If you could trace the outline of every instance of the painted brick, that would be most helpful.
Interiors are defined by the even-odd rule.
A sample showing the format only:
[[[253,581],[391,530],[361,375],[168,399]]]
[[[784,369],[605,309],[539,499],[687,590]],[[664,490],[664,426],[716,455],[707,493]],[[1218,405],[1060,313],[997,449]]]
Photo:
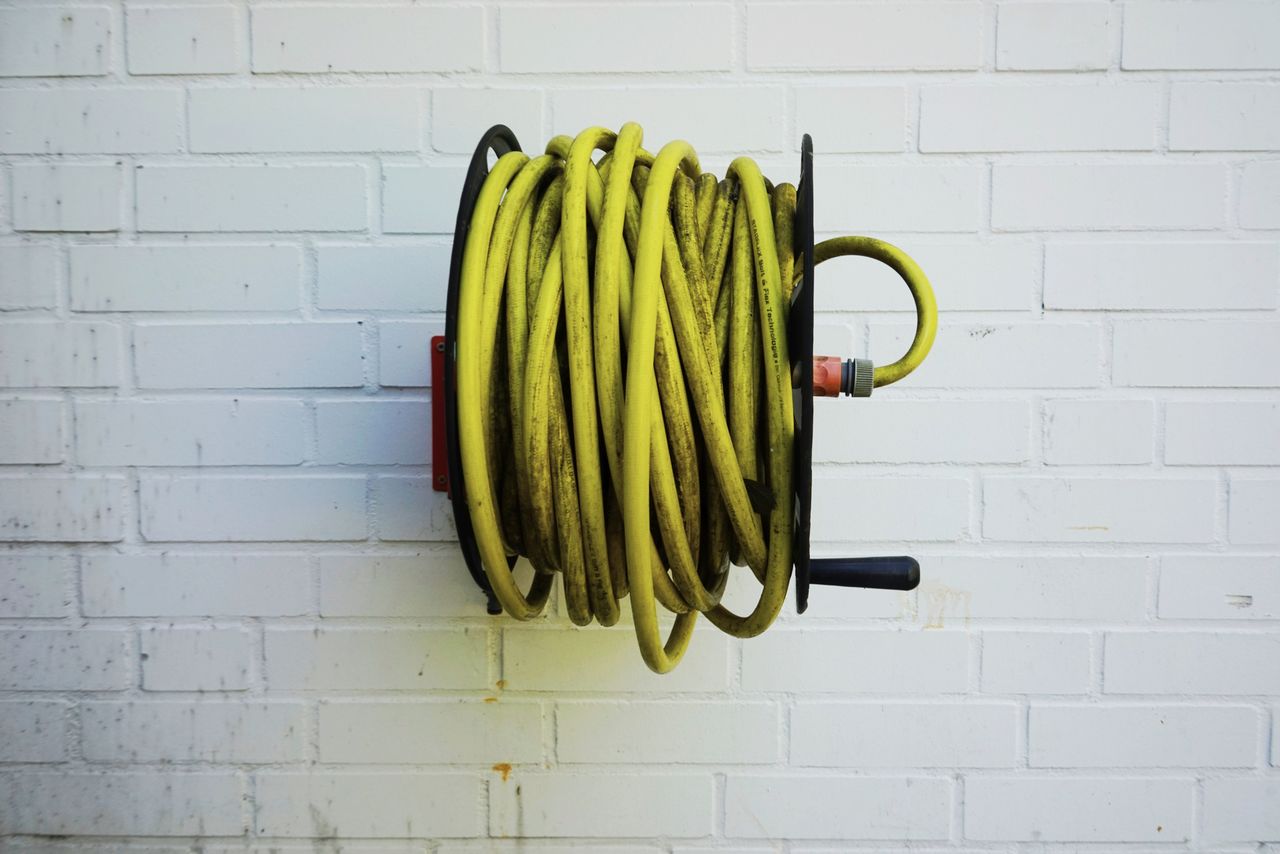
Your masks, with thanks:
[[[465,774],[312,773],[275,771],[258,773],[255,780],[256,798],[255,831],[268,836],[308,837],[318,832],[330,836],[401,837],[428,833],[436,837],[472,837],[483,830],[477,811],[483,781]]]
[[[62,702],[47,700],[13,700],[0,702],[0,762],[22,762],[33,763],[66,761],[68,755],[68,705]]]
[[[456,166],[404,164],[385,164],[382,173],[382,226],[385,233],[437,234],[452,235],[456,224],[457,209],[454,198],[460,194],[466,170]],[[478,131],[474,136],[477,141],[482,131]]]
[[[1276,693],[1280,688],[1280,638],[1273,635],[1219,632],[1176,632],[1142,633],[1114,632],[1107,634],[1104,667],[1104,690],[1110,694],[1235,694],[1244,695]]]
[[[129,73],[133,75],[186,74],[233,74],[240,65],[237,10],[229,4],[179,7],[161,6],[129,6],[126,16]]]
[[[249,632],[239,628],[153,627],[140,632],[142,659],[142,688],[148,691],[239,691],[249,688],[249,671],[253,643]]]
[[[326,617],[364,616],[398,617],[450,616],[471,611],[484,605],[484,597],[469,578],[462,555],[450,544],[440,549],[408,555],[356,555],[336,554],[319,556],[320,614]]]
[[[644,146],[653,152],[675,138],[687,140],[700,152],[782,151],[783,144],[784,91],[778,87],[737,87],[700,86],[693,88],[573,89],[555,92],[550,99],[557,130],[569,133],[595,124],[617,130],[627,121],[637,121],[644,129]]]
[[[515,133],[518,139],[539,140],[543,137],[543,94],[540,90],[487,87],[481,88],[440,88],[432,91],[432,147],[437,151],[471,155],[482,134],[495,124],[505,124]],[[563,132],[572,132],[580,129],[563,128]]]
[[[304,842],[283,844],[277,841],[267,843],[251,844],[247,849],[239,845],[221,846],[205,846],[204,851],[208,854],[264,854],[310,854],[314,849],[313,845]],[[354,844],[342,843],[339,851],[343,854],[420,854],[420,848],[413,842],[369,842],[365,841]],[[165,851],[160,854],[186,854],[178,851]],[[324,814],[319,814],[323,821]]]
[[[791,712],[791,765],[860,768],[872,767],[979,768],[1013,767],[1016,760],[1016,736],[1019,714],[1014,704],[942,703],[917,704],[901,703],[798,703]],[[841,738],[833,740],[830,733],[841,732]]]
[[[455,540],[457,535],[453,525],[452,508],[445,494],[435,492],[429,476],[408,477],[382,476],[374,478],[373,491],[377,535],[379,539],[393,541],[434,542]]]
[[[846,353],[854,351],[861,343],[864,336],[851,324],[838,319],[815,317],[814,334],[814,343],[815,353]]]
[[[1245,150],[1272,151],[1280,149],[1280,86],[1256,84],[1186,83],[1173,85],[1170,107],[1169,145],[1171,150]]]
[[[973,2],[934,4],[909,2],[842,5],[807,3],[755,3],[748,5],[746,59],[749,70],[864,70],[917,69],[921,70],[976,69],[980,63],[981,7]],[[812,39],[814,32],[841,32],[840,40]]]
[[[1075,71],[1099,70],[1108,67],[1110,58],[1109,4],[1100,2],[1039,2],[1035,3],[1000,3],[998,10],[996,66],[1002,70],[1052,70]]]
[[[701,692],[727,689],[729,677],[729,643],[726,637],[715,631],[696,632],[678,668],[661,677],[648,670],[635,651],[635,635],[632,629],[508,629],[503,632],[502,674],[508,690],[552,691],[562,693],[578,691],[637,692]],[[567,656],[572,656],[573,668],[562,667]]]
[[[266,631],[266,679],[271,689],[410,690],[453,688],[483,689],[488,685],[486,635],[481,629],[301,629],[279,628]]]
[[[302,758],[307,706],[301,703],[181,702],[133,702],[85,703],[81,711],[81,735],[84,757],[91,761],[166,762],[231,762],[260,763],[294,761]]]
[[[10,245],[0,245],[0,309],[51,308],[57,304],[57,288],[60,277],[60,263],[58,249],[52,245],[35,243],[23,243]]]
[[[940,311],[1025,311],[1030,307],[1034,290],[1040,279],[1043,252],[1038,245],[1024,242],[940,243],[914,237],[894,240],[911,256],[933,281],[947,283],[934,294]],[[912,300],[900,277],[889,267],[871,259],[848,257],[824,263],[820,275],[822,283],[815,294],[815,309],[820,312],[914,311]],[[828,279],[839,282],[857,281],[857,287],[827,287]]]
[[[318,304],[321,308],[338,309],[444,312],[451,251],[451,246],[444,243],[417,246],[375,246],[323,245],[318,248],[319,277]]]
[[[1158,616],[1163,619],[1186,619],[1263,620],[1280,619],[1280,559],[1267,556],[1221,555],[1167,555],[1161,559],[1158,606]]]
[[[0,690],[44,691],[73,690],[84,691],[125,689],[131,681],[129,654],[129,633],[123,629],[0,629]]]
[[[1032,767],[1063,768],[1158,767],[1252,767],[1256,751],[1257,710],[1243,706],[1196,707],[1192,706],[1031,706],[1029,728],[1029,763]]]
[[[304,460],[305,452],[303,445],[305,412],[302,402],[255,399],[237,400],[82,400],[75,403],[76,460],[83,465],[102,466],[296,465]]]
[[[920,608],[928,626],[941,627],[949,619],[1101,620],[1108,621],[1140,620],[1145,617],[1147,559],[1138,557],[1102,556],[1076,557],[1046,556],[1013,557],[953,555],[926,559],[919,596]]]
[[[499,45],[499,61],[503,73],[553,72],[726,71],[732,67],[732,7],[722,3],[687,5],[681,11],[679,27],[670,27],[669,9],[659,5],[638,3],[626,4],[563,5],[556,3],[536,7],[509,5],[500,9],[500,25],[504,36]],[[577,36],[584,32],[627,33],[624,39],[582,39]],[[661,51],[653,50],[654,43],[662,43]]]
[[[1240,186],[1239,219],[1241,225],[1247,228],[1280,228],[1280,161],[1264,161],[1245,165],[1241,172]]]
[[[335,87],[317,88],[276,87],[245,89],[199,89],[191,91],[188,104],[191,147],[196,152],[228,153],[293,151],[310,152],[414,151],[420,148],[423,133],[420,91],[411,88]],[[237,121],[227,122],[228,115],[236,115]]]
[[[111,49],[110,45],[111,23],[110,9],[102,6],[71,6],[63,8],[50,7],[10,8],[0,11],[0,77],[69,77],[106,75],[110,68]]]
[[[319,753],[321,761],[328,763],[446,764],[451,763],[540,763],[544,757],[540,738],[541,710],[537,703],[467,702],[323,702],[319,708]]]
[[[931,232],[976,232],[980,226],[981,202],[986,176],[984,168],[970,165],[932,166],[885,164],[872,166],[820,163],[824,183],[823,192],[815,196],[815,227],[820,231],[847,233],[898,231]],[[847,203],[852,197],[860,200],[856,206]]]
[[[921,95],[920,150],[924,152],[1150,150],[1155,146],[1159,87],[1153,84],[1095,85],[1040,85],[947,85],[923,88]]]
[[[1044,459],[1050,465],[1090,465],[1145,464],[1152,462],[1155,414],[1153,402],[1144,400],[1061,400],[1045,401]]]
[[[778,737],[780,724],[778,708],[772,704],[739,702],[730,703],[644,702],[561,702],[556,705],[557,756],[561,763],[772,764],[779,760]],[[618,733],[628,733],[626,738],[618,738]]]
[[[813,540],[825,542],[878,540],[948,541],[962,537],[968,528],[971,493],[968,481],[952,477],[887,477],[863,478],[851,481],[832,470],[821,469],[813,481]],[[856,520],[856,525],[848,524],[851,519]]]
[[[191,773],[154,769],[136,773],[65,771],[11,771],[0,776],[0,824],[10,833],[43,835],[146,836],[184,835],[239,836],[246,830],[241,813],[242,784],[235,774],[229,772]]]
[[[962,635],[954,632],[862,631],[839,630],[799,631],[778,628],[743,645],[742,686],[745,690],[820,693],[913,694],[941,694],[964,693],[968,682],[967,645]]]
[[[1126,69],[1280,69],[1280,10],[1268,3],[1248,0],[1228,0],[1224,2],[1204,2],[1200,0],[1183,0],[1174,3],[1138,2],[1126,4],[1122,66]]]
[[[818,462],[963,462],[1018,463],[1029,458],[1030,410],[1025,401],[981,400],[977,401],[943,400],[884,400],[871,407],[856,410],[843,406],[823,406],[815,418],[813,459]],[[939,424],[949,425],[946,430],[936,429]]]
[[[256,74],[286,72],[438,72],[478,70],[482,65],[484,45],[484,11],[478,6],[436,7],[374,7],[350,5],[319,8],[288,6],[254,8],[252,18],[253,70]]]
[[[1203,465],[1279,465],[1280,458],[1280,404],[1258,401],[1171,401],[1166,406],[1165,462],[1172,464]]]
[[[800,132],[811,134],[817,147],[824,152],[899,152],[905,149],[906,139],[907,90],[899,86],[806,86],[796,88],[794,95],[796,104],[797,126]]]
[[[1250,479],[1233,477],[1230,484],[1229,507],[1229,540],[1234,544],[1263,544],[1280,542],[1280,525],[1276,524],[1275,508],[1280,500],[1280,480]]]
[[[611,838],[656,835],[667,837],[704,837],[712,832],[713,788],[711,775],[679,774],[598,774],[561,772],[553,775],[518,774],[503,783],[493,783],[490,788],[490,833],[497,836],[557,837],[578,836]]]
[[[363,540],[368,533],[365,513],[366,481],[364,475],[312,476],[155,476],[143,476],[140,492],[143,537],[152,541],[227,541]]]
[[[1191,321],[1154,320],[1117,323],[1114,331],[1113,383],[1126,386],[1186,387],[1261,387],[1280,386],[1280,340],[1276,326],[1266,322],[1205,320]]]
[[[181,142],[180,120],[182,109],[182,93],[177,90],[147,89],[6,89],[0,92],[0,153],[13,154],[147,154],[179,151]]]
[[[1081,632],[1061,632],[987,631],[982,634],[981,685],[983,693],[1000,694],[1083,694],[1090,684],[1090,659],[1089,636]]]
[[[1045,256],[1045,308],[1117,310],[1273,309],[1277,305],[1275,282],[1280,278],[1280,252],[1275,244],[1232,242],[1215,243],[1182,241],[1174,243],[1049,243]],[[1230,278],[1232,287],[1206,287],[1207,282]]]
[[[310,574],[305,556],[278,553],[178,554],[167,552],[160,554],[94,554],[81,557],[81,597],[86,615],[111,617],[290,616],[308,613],[311,609]]]
[[[74,566],[72,556],[22,553],[0,556],[0,617],[60,617],[65,614],[68,601],[68,581]]]
[[[537,852],[537,854],[570,854],[578,849],[577,841],[554,840],[544,844],[531,843],[520,838],[508,840],[490,838],[485,841],[485,850],[497,854],[524,854],[524,852]],[[592,841],[592,849],[607,854],[663,854],[664,849],[654,844],[641,845],[637,844],[611,844]],[[437,850],[439,854],[464,854],[475,850],[468,842],[462,841],[452,844],[446,840]],[[711,849],[689,848],[676,842],[671,849],[679,854],[704,854]]]
[[[298,308],[300,299],[301,255],[297,247],[259,244],[214,245],[184,245],[179,246],[163,245],[74,245],[70,250],[71,307],[76,311],[284,311]]]
[[[13,388],[34,387],[109,387],[119,384],[121,365],[121,343],[119,326],[107,323],[34,321],[22,322],[0,323],[0,386]]]
[[[444,334],[444,317],[437,320],[425,321],[416,320],[396,321],[383,321],[379,323],[379,381],[382,386],[395,387],[427,387],[431,386],[430,369],[430,340],[432,336]]]
[[[1274,779],[1260,778],[1221,778],[1204,781],[1204,803],[1203,808],[1204,838],[1211,842],[1246,841],[1280,838],[1280,787]]]
[[[363,384],[362,325],[354,321],[294,322],[179,324],[153,323],[139,324],[134,331],[134,345],[138,384],[143,388],[262,388],[357,387]]]
[[[122,168],[117,164],[103,164],[25,163],[14,166],[12,180],[14,199],[13,219],[15,230],[38,232],[107,232],[119,230],[121,226],[121,210]]]
[[[323,401],[316,404],[318,447],[318,461],[323,463],[424,465],[430,462],[431,426],[430,404],[418,401]]]
[[[1223,225],[1226,176],[1222,167],[1210,164],[1146,165],[1092,164],[997,164],[993,170],[991,225],[997,231],[1074,230],[1097,231],[1209,229]]]
[[[725,792],[726,834],[733,838],[746,838],[942,840],[948,838],[952,795],[952,781],[938,778],[849,777],[751,776],[729,776]]]
[[[359,231],[368,226],[366,168],[357,164],[321,165],[235,165],[151,165],[136,169],[137,229],[148,232],[225,231]]]
[[[958,322],[944,325],[939,331],[928,361],[903,382],[903,387],[940,388],[963,387],[998,388],[1087,388],[1100,384],[1102,339],[1100,330],[1095,325],[1042,322],[1006,324]],[[879,364],[886,364],[906,351],[914,335],[915,325],[898,322],[874,322],[870,324],[871,355]]]
[[[1061,542],[1211,542],[1214,537],[1214,509],[1218,493],[1216,481],[1203,479],[1075,478],[992,476],[984,480],[983,536],[991,540]]]
[[[0,401],[0,464],[55,464],[64,461],[63,436],[63,405],[60,400],[15,398]]]
[[[0,532],[6,539],[17,542],[115,542],[124,538],[124,509],[126,481],[121,476],[69,475],[0,475]]]
[[[1022,776],[1005,778],[966,778],[964,815],[966,836],[974,840],[1056,842],[1179,842],[1190,838],[1193,781],[1177,779],[1105,778],[1088,779],[1038,778]]]

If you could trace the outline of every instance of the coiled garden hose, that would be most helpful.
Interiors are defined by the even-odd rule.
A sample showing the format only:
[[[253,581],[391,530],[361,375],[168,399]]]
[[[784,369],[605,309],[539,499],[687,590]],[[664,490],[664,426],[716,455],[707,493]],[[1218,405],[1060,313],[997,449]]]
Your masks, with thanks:
[[[751,158],[737,157],[722,180],[702,169],[691,145],[672,141],[652,155],[643,149],[641,127],[629,122],[616,133],[599,127],[552,139],[540,156],[509,150],[492,165],[476,197],[462,252],[456,315],[456,423],[467,512],[489,586],[504,611],[521,620],[540,614],[559,575],[567,614],[575,624],[618,622],[621,600],[628,595],[641,654],[652,671],[669,672],[683,656],[699,613],[733,637],[755,637],[773,623],[785,600],[792,569],[794,385],[786,322],[792,290],[804,269],[794,247],[796,187],[769,184]],[[915,300],[918,328],[905,356],[870,373],[871,385],[884,386],[908,375],[927,356],[937,328],[933,293],[922,270],[900,249],[873,238],[850,236],[824,241],[813,248],[814,263],[845,254],[875,258],[899,272]],[[763,587],[754,611],[736,615],[720,603],[732,563],[749,567]],[[840,366],[840,382],[822,385],[827,391],[866,385],[865,364]],[[521,591],[511,571],[517,557],[525,557],[535,569],[528,591]],[[665,642],[658,626],[658,602],[677,616]]]

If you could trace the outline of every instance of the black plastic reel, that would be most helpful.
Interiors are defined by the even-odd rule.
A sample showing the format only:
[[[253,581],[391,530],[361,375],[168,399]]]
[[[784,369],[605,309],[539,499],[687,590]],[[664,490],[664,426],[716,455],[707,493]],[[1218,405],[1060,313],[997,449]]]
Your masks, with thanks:
[[[814,301],[813,147],[810,135],[804,134],[801,152],[801,176],[797,191],[797,209],[794,236],[797,254],[803,258],[803,277],[794,290],[788,316],[788,335],[793,379],[798,373],[799,384],[793,390],[795,421],[794,464],[794,496],[795,518],[793,551],[797,613],[806,611],[811,584],[905,590],[915,589],[919,582],[919,563],[912,557],[810,558],[812,476],[813,412],[812,370]],[[499,614],[502,610],[489,584],[478,549],[467,504],[458,433],[455,380],[457,316],[462,261],[473,209],[489,170],[489,156],[522,150],[513,132],[504,125],[495,125],[483,135],[472,157],[463,186],[456,223],[448,284],[443,389],[449,489],[459,544],[472,579],[487,597],[487,613]],[[508,564],[513,567],[517,558],[511,556]]]
[[[484,182],[489,172],[488,156],[491,151],[498,157],[521,148],[513,132],[504,125],[495,125],[483,135],[473,155],[463,185],[456,223],[447,293],[445,339],[444,400],[449,490],[460,547],[471,577],[487,597],[487,612],[493,615],[502,614],[502,609],[487,578],[476,541],[467,503],[457,423],[456,376],[457,348],[457,319],[462,264],[473,211]],[[514,568],[516,557],[510,556],[509,565]]]
[[[793,482],[796,514],[794,524],[793,558],[797,614],[807,610],[811,584],[865,588],[912,590],[919,585],[919,563],[910,556],[849,558],[811,558],[813,410],[813,345],[815,269],[813,143],[809,134],[803,134],[801,147],[801,167],[794,232],[795,252],[803,261],[803,275],[793,291],[788,316],[788,346],[794,381],[798,373],[798,383],[793,388],[793,409],[795,418]]]

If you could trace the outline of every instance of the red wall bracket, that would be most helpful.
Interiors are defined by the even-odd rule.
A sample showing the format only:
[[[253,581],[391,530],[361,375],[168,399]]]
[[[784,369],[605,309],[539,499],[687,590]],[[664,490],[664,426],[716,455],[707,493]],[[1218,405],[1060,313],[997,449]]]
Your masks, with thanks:
[[[431,384],[432,450],[432,479],[433,489],[438,492],[449,492],[449,480],[444,387],[446,366],[445,336],[432,336],[431,341]]]

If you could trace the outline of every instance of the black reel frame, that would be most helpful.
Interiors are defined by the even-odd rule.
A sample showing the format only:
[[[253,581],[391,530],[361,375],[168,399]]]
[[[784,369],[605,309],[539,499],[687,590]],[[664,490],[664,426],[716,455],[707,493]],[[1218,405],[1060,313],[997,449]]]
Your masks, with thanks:
[[[800,381],[793,389],[795,420],[793,482],[795,515],[793,553],[797,613],[805,613],[811,584],[902,590],[913,590],[919,583],[919,563],[907,556],[856,558],[812,558],[810,552],[812,480],[813,410],[814,225],[813,147],[810,135],[804,134],[801,151],[801,175],[797,190],[797,207],[794,234],[797,256],[803,258],[803,275],[793,291],[788,317],[788,339],[793,376]],[[463,184],[454,237],[448,285],[445,336],[432,339],[433,435],[433,482],[436,490],[450,493],[460,548],[472,579],[487,598],[487,613],[499,615],[502,611],[485,574],[468,509],[461,460],[455,387],[457,318],[462,261],[475,203],[489,171],[489,156],[522,150],[513,132],[505,125],[494,125],[479,140]],[[508,562],[513,568],[517,558],[511,556]]]

